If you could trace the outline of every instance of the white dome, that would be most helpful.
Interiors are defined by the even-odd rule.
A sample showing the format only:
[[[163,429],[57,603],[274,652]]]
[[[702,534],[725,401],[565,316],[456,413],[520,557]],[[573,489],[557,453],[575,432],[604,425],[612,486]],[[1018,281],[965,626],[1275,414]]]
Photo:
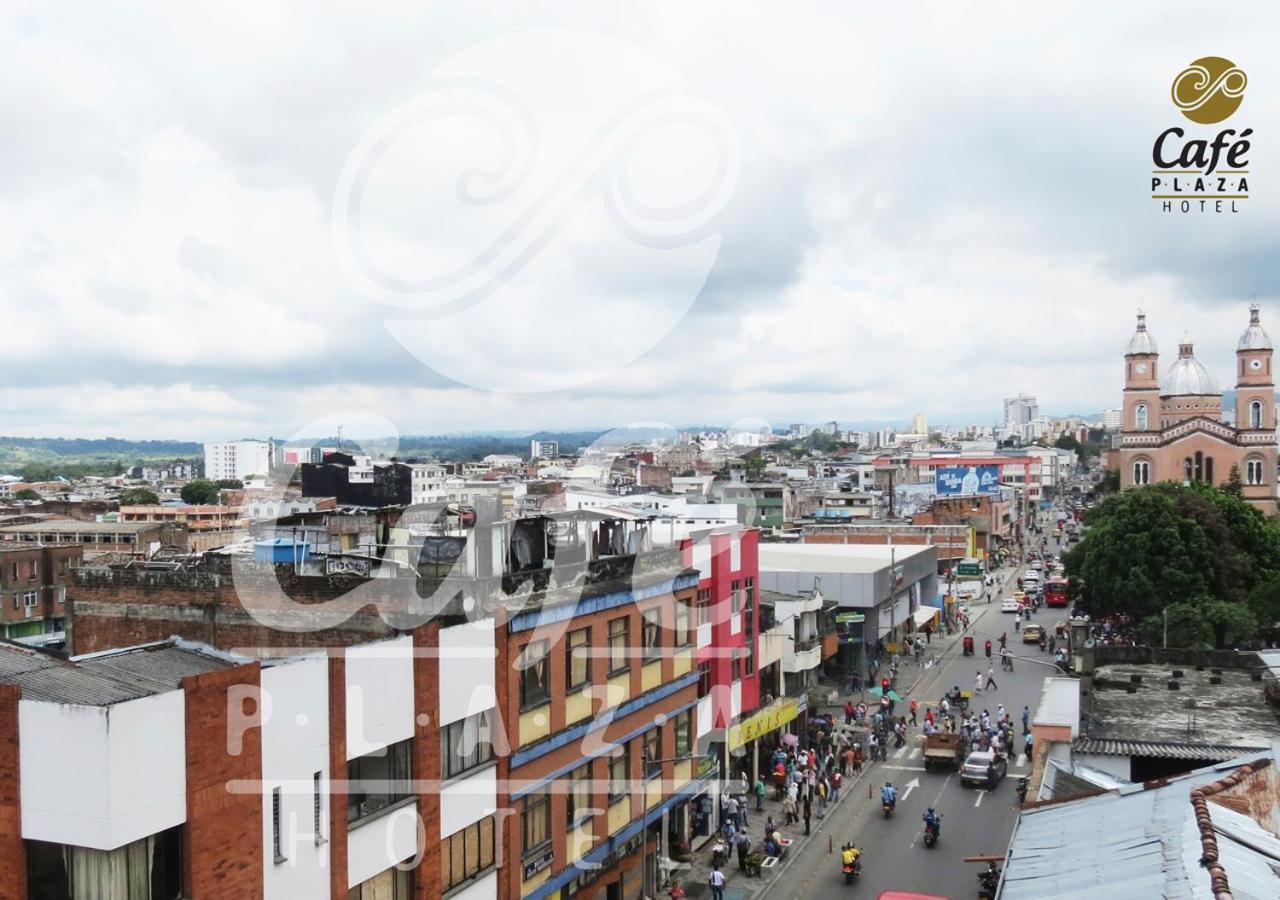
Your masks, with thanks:
[[[1249,326],[1242,334],[1238,342],[1237,351],[1258,350],[1272,350],[1272,343],[1268,334],[1260,324],[1259,306],[1255,304],[1250,307],[1251,320]]]
[[[1221,392],[1216,382],[1205,367],[1194,357],[1192,343],[1182,343],[1179,349],[1179,357],[1167,371],[1161,383],[1161,387],[1163,395],[1219,395]]]
[[[1159,353],[1153,336],[1146,330],[1145,314],[1139,313],[1137,317],[1137,328],[1126,349],[1126,355],[1155,355]]]

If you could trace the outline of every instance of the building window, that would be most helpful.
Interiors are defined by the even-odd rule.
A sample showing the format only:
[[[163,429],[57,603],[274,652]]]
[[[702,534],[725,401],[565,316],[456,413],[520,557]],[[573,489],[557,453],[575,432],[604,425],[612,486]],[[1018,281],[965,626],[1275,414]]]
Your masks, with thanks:
[[[566,657],[567,689],[573,690],[583,686],[591,681],[591,657],[590,653],[591,637],[590,627],[570,632],[567,636],[566,645]]]
[[[443,839],[441,853],[442,877],[441,890],[446,891],[476,877],[493,866],[495,862],[495,824],[493,816],[488,816]]]
[[[1133,484],[1138,485],[1146,485],[1150,483],[1150,463],[1146,461],[1136,461],[1133,465]]]
[[[709,662],[705,662],[698,665],[699,683],[699,696],[702,697],[709,695],[711,684],[711,666]]]
[[[1140,403],[1136,405],[1134,412],[1134,425],[1136,430],[1145,432],[1148,428],[1148,408],[1145,403]]]
[[[35,592],[26,592],[24,595],[24,605],[28,608],[32,608],[36,606],[38,602],[38,594]]]
[[[1261,401],[1255,399],[1249,403],[1249,427],[1252,429],[1258,429],[1262,428],[1262,405]]]
[[[748,641],[744,644],[744,674],[749,677],[755,674],[754,655],[754,641],[749,637]]]
[[[628,745],[624,744],[614,748],[611,753],[609,761],[609,803],[613,803],[629,794],[630,783],[630,754]]]
[[[675,619],[675,631],[674,635],[675,645],[681,647],[691,645],[693,641],[692,620],[692,612],[688,601],[677,597]]]
[[[735,682],[740,681],[742,676],[742,664],[740,648],[734,648],[732,652],[731,667],[731,679]]]
[[[1255,458],[1250,458],[1246,463],[1246,483],[1250,485],[1258,485],[1263,484],[1263,463],[1261,459]]]
[[[34,898],[91,897],[160,900],[187,896],[183,882],[183,826],[178,826],[108,851],[33,840],[26,841],[28,892],[20,896]],[[15,865],[11,860],[5,866]]]
[[[674,716],[674,756],[679,757],[686,757],[692,755],[692,710],[686,710]]]
[[[572,830],[591,815],[591,765],[589,761],[574,769],[570,774],[567,794],[566,817],[568,830]]]
[[[661,649],[661,633],[660,608],[655,608],[648,611],[643,617],[642,636],[644,657],[647,662],[659,658]]]
[[[738,614],[741,610],[741,581],[737,580],[731,581],[730,602],[730,609],[732,614]]]
[[[697,607],[697,621],[699,625],[705,625],[710,623],[710,589],[698,589],[696,603]]]
[[[545,790],[526,796],[523,800],[522,820],[523,826],[523,854],[528,855],[549,845],[551,840],[550,829],[551,804],[549,795]]]
[[[645,778],[649,780],[659,777],[662,772],[662,727],[658,726],[645,733],[643,746],[645,771]]]
[[[314,840],[317,845],[324,843],[323,812],[323,773],[318,771],[313,774],[313,828]]]
[[[628,666],[629,634],[629,618],[624,616],[616,619],[610,620],[608,625],[609,633],[609,647],[610,675],[626,670]]]
[[[351,760],[347,764],[348,769],[347,822],[356,823],[410,796],[410,740],[407,739],[390,745],[382,750]]]
[[[283,853],[282,826],[282,790],[279,786],[272,790],[272,842],[274,861],[277,865],[287,859]]]
[[[347,895],[347,900],[411,900],[413,893],[413,871],[409,868],[391,867],[350,889]]]
[[[521,708],[525,709],[546,703],[549,699],[549,678],[548,641],[542,640],[529,643],[522,652],[518,664],[521,670],[520,681],[520,696]]]
[[[489,762],[493,757],[489,711],[483,711],[442,727],[440,731],[441,739],[441,775],[443,779],[449,779]]]

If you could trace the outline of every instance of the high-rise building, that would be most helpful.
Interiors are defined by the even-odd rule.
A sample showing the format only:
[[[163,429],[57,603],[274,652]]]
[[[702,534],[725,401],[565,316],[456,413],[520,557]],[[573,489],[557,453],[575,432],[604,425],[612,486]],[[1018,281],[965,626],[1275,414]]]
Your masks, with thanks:
[[[211,480],[244,480],[253,475],[265,477],[269,472],[273,459],[272,441],[242,440],[240,441],[212,442],[204,444],[205,458],[205,477]]]
[[[530,443],[530,458],[532,462],[541,459],[553,460],[559,457],[559,451],[558,442],[553,440],[546,440],[532,439]]]
[[[1034,395],[1020,394],[1014,397],[1004,399],[1004,421],[1006,429],[1018,430],[1020,426],[1031,423],[1039,417],[1038,403]]]
[[[1103,427],[1108,430],[1115,430],[1120,428],[1123,423],[1123,410],[1117,408],[1104,411],[1101,418]]]
[[[928,435],[928,423],[927,416],[923,413],[918,413],[912,416],[911,425],[911,433]]]

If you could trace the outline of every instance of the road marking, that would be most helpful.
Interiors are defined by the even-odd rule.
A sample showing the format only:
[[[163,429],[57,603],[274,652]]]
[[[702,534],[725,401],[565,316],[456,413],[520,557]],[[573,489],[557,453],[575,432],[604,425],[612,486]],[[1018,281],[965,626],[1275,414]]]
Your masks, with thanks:
[[[898,749],[893,754],[895,759],[901,759],[907,751],[907,747],[905,746]]]
[[[919,779],[913,779],[905,785],[902,798],[905,801],[911,792],[920,785]]]
[[[912,760],[920,756],[920,749],[917,747],[911,749],[909,756]]]
[[[928,771],[922,766],[892,765],[884,764],[879,768],[884,769],[900,771],[917,771],[921,772]]]
[[[985,790],[979,790],[975,799],[975,808],[980,806],[983,798],[986,792]]]

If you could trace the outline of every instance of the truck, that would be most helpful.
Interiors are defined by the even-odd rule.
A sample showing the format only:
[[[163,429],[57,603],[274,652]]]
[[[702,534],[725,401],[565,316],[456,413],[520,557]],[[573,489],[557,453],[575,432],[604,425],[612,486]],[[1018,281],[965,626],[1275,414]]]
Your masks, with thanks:
[[[929,770],[935,766],[944,767],[959,767],[964,758],[964,742],[959,734],[938,732],[933,734],[927,734],[923,736],[924,742],[923,757],[925,770]]]

